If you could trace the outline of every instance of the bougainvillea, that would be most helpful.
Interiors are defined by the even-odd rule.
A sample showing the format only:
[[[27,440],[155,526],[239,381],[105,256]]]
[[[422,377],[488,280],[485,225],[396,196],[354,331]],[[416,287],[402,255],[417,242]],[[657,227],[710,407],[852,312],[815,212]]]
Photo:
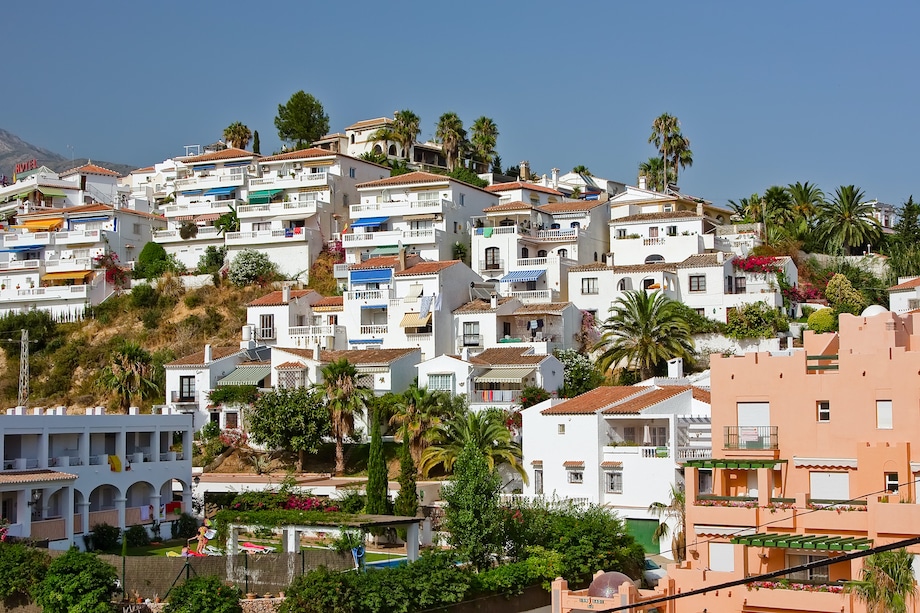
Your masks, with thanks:
[[[127,270],[118,265],[119,258],[114,251],[94,257],[95,266],[105,270],[105,278],[106,282],[113,285],[118,289],[123,289],[128,286],[130,279],[130,275]]]
[[[734,267],[739,270],[751,273],[777,273],[783,269],[778,263],[778,258],[770,256],[760,256],[752,255],[745,258],[736,258],[732,260]]]
[[[229,447],[240,447],[246,444],[248,437],[246,433],[240,429],[224,429],[220,435],[220,439],[223,444]]]
[[[791,582],[787,580],[782,580],[778,581],[754,581],[746,584],[749,590],[753,590],[762,588],[769,589],[780,589],[813,592],[843,593],[845,587],[841,585],[815,584],[811,584]]]
[[[824,301],[824,297],[821,291],[812,285],[807,283],[803,283],[797,286],[783,288],[782,292],[784,298],[794,303],[800,303]]]

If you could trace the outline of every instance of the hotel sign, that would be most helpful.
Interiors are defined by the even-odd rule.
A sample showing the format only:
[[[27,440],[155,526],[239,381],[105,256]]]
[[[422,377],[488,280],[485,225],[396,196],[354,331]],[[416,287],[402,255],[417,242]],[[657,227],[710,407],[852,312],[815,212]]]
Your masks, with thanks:
[[[21,162],[16,164],[15,169],[15,174],[19,174],[25,172],[37,169],[38,167],[37,159],[33,159],[26,162]]]

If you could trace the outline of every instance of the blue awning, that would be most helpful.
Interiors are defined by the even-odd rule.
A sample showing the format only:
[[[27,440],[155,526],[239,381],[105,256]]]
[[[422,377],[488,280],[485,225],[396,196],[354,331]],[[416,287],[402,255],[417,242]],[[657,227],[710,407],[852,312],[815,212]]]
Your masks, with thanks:
[[[368,218],[359,219],[351,223],[349,227],[367,227],[378,226],[388,221],[389,217],[372,217]]]
[[[203,165],[197,165],[192,167],[192,171],[195,172],[206,170],[211,170],[216,169],[216,164],[205,164]]]
[[[237,161],[233,162],[229,162],[224,164],[224,167],[238,167],[247,166],[252,162],[248,161]]]
[[[523,282],[535,281],[544,275],[546,271],[544,268],[539,270],[522,270],[510,272],[500,279],[500,282],[504,283]]]
[[[379,305],[361,305],[360,309],[377,309],[384,310],[387,308],[385,305],[381,305],[377,304]]]
[[[7,253],[16,253],[42,249],[43,245],[29,245],[23,246],[19,245],[21,246],[17,246],[4,249],[0,249],[0,252]]]
[[[391,281],[392,273],[392,269],[388,268],[383,269],[363,270],[350,271],[350,279],[351,283],[388,283]]]
[[[212,188],[204,192],[203,196],[214,195],[227,195],[233,193],[238,188],[235,186],[231,186],[227,187],[220,187]]]
[[[106,221],[110,218],[107,216],[93,216],[95,217],[73,218],[69,219],[70,223],[85,223],[99,221]]]
[[[179,192],[184,196],[188,196],[201,195],[203,190],[199,189],[197,190],[193,190]]]
[[[382,344],[383,339],[350,339],[348,342],[351,344]]]

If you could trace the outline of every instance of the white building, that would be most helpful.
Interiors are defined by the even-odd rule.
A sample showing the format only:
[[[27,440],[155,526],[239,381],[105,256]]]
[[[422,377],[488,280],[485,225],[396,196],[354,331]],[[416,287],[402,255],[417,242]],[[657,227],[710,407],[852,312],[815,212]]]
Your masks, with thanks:
[[[890,310],[895,313],[899,314],[903,314],[920,308],[920,277],[899,277],[897,285],[888,288]]]
[[[415,366],[420,360],[420,351],[416,348],[327,351],[277,347],[272,350],[271,362],[272,366],[271,381],[272,387],[289,388],[306,387],[323,382],[322,369],[333,362],[344,359],[357,368],[359,379],[358,383],[374,391],[375,395],[382,395],[388,392],[400,393],[408,389],[415,378]]]
[[[623,517],[630,532],[651,551],[657,553],[659,547],[650,538],[660,520],[647,510],[653,502],[668,503],[671,486],[683,484],[680,465],[683,460],[711,456],[710,396],[707,390],[684,384],[669,386],[600,387],[572,399],[551,399],[523,411],[523,454],[530,482],[523,487],[526,496],[580,500],[610,507]]]
[[[174,521],[180,512],[191,512],[191,476],[192,420],[189,415],[105,415],[100,409],[88,409],[85,415],[67,415],[62,408],[25,414],[22,408],[12,409],[0,417],[0,453],[4,461],[0,475],[0,514],[10,522],[9,535],[48,542],[51,549],[66,549],[74,545],[82,548],[86,542],[80,536],[88,536],[97,524],[106,523],[123,529],[140,523],[152,531],[154,524]],[[173,502],[174,481],[183,494],[181,501]],[[162,523],[161,534],[168,537],[170,523]]]
[[[609,258],[607,263],[590,264],[572,267],[569,271],[569,298],[579,309],[590,312],[597,318],[606,319],[610,308],[615,301],[623,296],[624,292],[642,289],[649,291],[660,291],[669,298],[679,300],[679,292],[676,265],[668,263],[659,263],[623,265],[615,264],[613,258]]]

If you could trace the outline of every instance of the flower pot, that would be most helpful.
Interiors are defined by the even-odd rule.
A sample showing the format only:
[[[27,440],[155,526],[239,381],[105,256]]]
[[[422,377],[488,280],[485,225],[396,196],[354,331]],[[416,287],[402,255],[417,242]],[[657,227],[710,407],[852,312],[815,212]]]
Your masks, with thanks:
[[[256,594],[254,593],[248,593],[247,592],[246,597],[249,600],[253,600],[256,598]]]

